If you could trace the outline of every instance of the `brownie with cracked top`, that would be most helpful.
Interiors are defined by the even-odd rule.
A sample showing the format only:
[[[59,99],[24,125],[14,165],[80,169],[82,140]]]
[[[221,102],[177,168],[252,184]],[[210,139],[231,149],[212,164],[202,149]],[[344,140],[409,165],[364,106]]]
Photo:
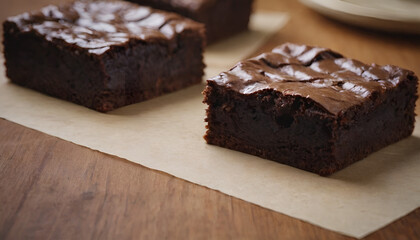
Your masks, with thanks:
[[[204,66],[202,54],[205,41],[205,31],[203,25],[174,13],[170,13],[122,1],[77,1],[72,3],[58,6],[48,6],[36,12],[23,14],[8,18],[4,23],[4,53],[6,61],[7,75],[13,83],[36,90],[49,95],[76,103],[101,112],[106,112],[130,104],[139,102],[201,82]]]
[[[210,44],[241,32],[247,29],[252,9],[253,0],[129,0],[129,1],[143,5],[148,5],[156,8],[178,13],[192,19],[205,24],[206,29],[207,41]]]
[[[359,61],[347,58],[329,49],[286,43],[269,52],[239,63],[228,71],[208,80],[204,95],[204,102],[208,104],[206,123],[208,124],[205,139],[208,143],[258,156],[322,175],[329,175],[353,163],[386,146],[411,135],[414,129],[418,79],[413,72],[391,65],[381,66],[374,64],[366,64]]]

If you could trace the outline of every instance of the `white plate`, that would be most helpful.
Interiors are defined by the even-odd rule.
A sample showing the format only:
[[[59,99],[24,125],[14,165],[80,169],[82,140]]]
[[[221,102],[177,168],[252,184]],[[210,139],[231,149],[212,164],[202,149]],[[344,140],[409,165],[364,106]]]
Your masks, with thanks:
[[[420,0],[299,0],[304,4],[322,14],[335,19],[355,25],[370,28],[374,28],[389,31],[396,32],[415,33],[420,34]]]

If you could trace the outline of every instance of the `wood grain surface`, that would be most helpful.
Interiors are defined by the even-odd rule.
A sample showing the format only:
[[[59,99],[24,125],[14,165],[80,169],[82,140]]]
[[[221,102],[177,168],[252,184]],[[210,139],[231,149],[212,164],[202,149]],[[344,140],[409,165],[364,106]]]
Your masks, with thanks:
[[[161,172],[151,170],[119,158],[88,149],[13,123],[0,119],[0,239],[219,239],[353,239],[342,235],[226,195],[185,181]],[[293,0],[256,0],[255,9],[289,12],[291,17],[290,22],[266,43],[258,52],[263,52],[286,41],[318,45],[332,48],[348,56],[367,62],[375,62],[381,64],[394,64],[420,73],[420,38],[416,36],[386,34],[350,27],[320,16]],[[420,208],[407,215],[364,239],[420,239]],[[0,20],[7,16],[38,8],[52,2],[64,2],[56,0],[16,0],[10,1],[0,0]]]

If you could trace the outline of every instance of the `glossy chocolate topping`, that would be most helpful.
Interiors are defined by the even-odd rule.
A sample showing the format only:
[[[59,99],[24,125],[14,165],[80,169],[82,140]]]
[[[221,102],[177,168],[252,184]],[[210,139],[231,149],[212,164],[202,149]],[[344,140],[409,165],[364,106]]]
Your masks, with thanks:
[[[332,114],[336,115],[350,107],[360,104],[374,92],[382,92],[399,84],[411,72],[391,65],[381,66],[374,64],[369,65],[352,59],[345,58],[340,54],[327,49],[287,43],[273,49],[271,53],[265,53],[251,59],[240,62],[228,72],[224,72],[210,80],[244,94],[253,94],[265,89],[272,89],[280,92],[284,95],[295,95],[312,99]]]
[[[90,2],[80,1],[69,4],[60,6],[48,6],[32,14],[26,13],[13,17],[9,18],[8,21],[15,22],[22,31],[35,31],[44,36],[50,41],[56,39],[63,40],[68,43],[87,49],[90,53],[99,55],[107,51],[112,46],[121,45],[133,39],[144,41],[172,41],[176,39],[176,35],[188,30],[203,31],[203,26],[200,24],[176,14],[160,11],[130,3],[121,1],[98,1]]]

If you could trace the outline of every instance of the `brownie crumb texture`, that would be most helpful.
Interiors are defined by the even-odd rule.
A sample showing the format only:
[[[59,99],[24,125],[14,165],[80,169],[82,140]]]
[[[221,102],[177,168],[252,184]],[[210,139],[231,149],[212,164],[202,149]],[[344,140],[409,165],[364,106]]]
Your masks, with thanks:
[[[287,43],[254,58],[240,62],[230,70],[208,80],[204,93],[204,103],[208,104],[206,121],[208,129],[204,138],[208,143],[258,156],[322,175],[329,175],[353,163],[386,146],[411,135],[414,129],[418,79],[413,72],[391,65],[381,66],[374,64],[365,64],[357,60],[346,58],[334,51],[323,48]]]
[[[47,6],[39,11],[8,18],[4,23],[4,52],[8,77],[13,83],[36,90],[49,95],[76,103],[101,112],[106,112],[130,104],[139,102],[201,82],[204,66],[202,54],[205,41],[205,30],[203,25],[174,13],[170,13],[122,1],[77,1],[72,3],[58,6]]]

